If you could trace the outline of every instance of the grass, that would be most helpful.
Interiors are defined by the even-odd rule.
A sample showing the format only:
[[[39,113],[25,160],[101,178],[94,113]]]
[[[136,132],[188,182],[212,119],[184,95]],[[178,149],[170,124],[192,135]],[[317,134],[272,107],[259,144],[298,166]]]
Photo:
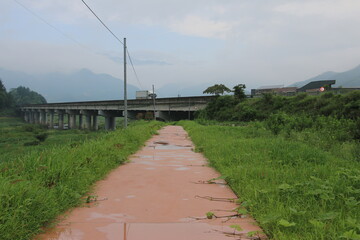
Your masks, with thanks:
[[[220,126],[214,125],[204,126],[194,122],[180,121],[190,135],[196,146],[197,151],[203,152],[213,166],[224,176],[226,180],[239,197],[242,205],[246,207],[271,239],[301,239],[305,240],[360,239],[360,163],[354,154],[354,146],[358,146],[353,141],[333,144],[324,144],[335,140],[320,136],[315,132],[297,133],[293,135],[285,134],[274,135],[263,127],[262,123],[249,124],[245,126]],[[319,142],[305,140],[316,136]],[[345,153],[343,157],[339,155],[335,152]]]
[[[161,127],[163,123],[155,122],[135,122],[125,130],[120,129],[113,132],[103,133],[96,137],[84,138],[80,141],[69,143],[72,137],[63,135],[62,130],[49,136],[47,145],[37,146],[32,150],[24,150],[23,154],[16,153],[11,161],[3,161],[0,165],[0,238],[4,240],[19,240],[30,239],[44,227],[52,223],[55,218],[70,208],[81,204],[94,183],[104,177],[108,172],[124,162],[129,155],[137,151],[139,147],[143,145],[145,141]],[[17,147],[23,149],[20,131],[19,132]],[[8,128],[19,127],[15,120],[13,126],[3,127],[3,132]],[[51,136],[58,139],[51,143]]]
[[[61,145],[68,145],[75,144],[87,140],[100,137],[106,133],[102,131],[97,131],[97,132],[81,130],[67,130],[63,131],[46,129],[43,126],[24,123],[20,118],[8,117],[0,117],[0,162],[11,161],[15,160],[23,155],[34,151],[37,152],[42,151],[50,147]],[[36,138],[36,136],[42,133],[46,133],[48,136],[44,142],[40,142]]]

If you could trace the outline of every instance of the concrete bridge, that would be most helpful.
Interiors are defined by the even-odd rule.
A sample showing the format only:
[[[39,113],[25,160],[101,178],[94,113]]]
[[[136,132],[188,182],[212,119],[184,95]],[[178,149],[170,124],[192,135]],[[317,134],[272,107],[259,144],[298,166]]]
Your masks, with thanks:
[[[87,129],[98,130],[98,116],[105,116],[105,130],[116,130],[116,117],[124,117],[124,100],[114,100],[112,101],[98,101],[76,102],[54,103],[45,104],[27,105],[20,108],[24,114],[24,120],[29,123],[48,125],[52,129],[56,124],[59,129],[64,129],[64,121],[67,115],[68,128],[73,129]],[[155,100],[155,115],[156,119],[166,121],[186,119],[193,119],[195,111],[205,108],[208,103],[216,96],[197,96],[194,97],[159,98]],[[133,119],[140,119],[146,116],[153,118],[154,107],[152,99],[134,99],[128,101],[128,118]],[[55,115],[57,115],[57,125],[55,122]]]

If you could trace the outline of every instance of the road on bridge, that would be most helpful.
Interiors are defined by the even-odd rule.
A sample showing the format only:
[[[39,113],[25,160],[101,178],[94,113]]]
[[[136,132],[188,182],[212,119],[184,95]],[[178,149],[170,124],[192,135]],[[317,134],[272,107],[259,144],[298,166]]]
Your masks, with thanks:
[[[108,175],[106,179],[98,182],[94,190],[94,201],[85,206],[74,209],[54,228],[36,238],[43,240],[101,240],[105,239],[114,240],[142,240],[146,239],[167,240],[210,240],[233,239],[257,239],[246,236],[248,232],[261,230],[250,216],[233,216],[238,212],[230,211],[239,207],[234,201],[237,197],[226,184],[223,180],[207,180],[219,178],[219,174],[207,165],[207,161],[202,154],[193,151],[194,147],[186,132],[179,126],[166,126],[150,139],[145,146],[130,158],[130,162],[117,168]]]

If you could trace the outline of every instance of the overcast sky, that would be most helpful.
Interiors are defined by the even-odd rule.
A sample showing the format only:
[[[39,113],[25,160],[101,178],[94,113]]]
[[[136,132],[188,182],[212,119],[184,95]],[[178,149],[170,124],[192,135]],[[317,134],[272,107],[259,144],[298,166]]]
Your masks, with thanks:
[[[309,78],[329,70],[341,72],[360,65],[360,0],[167,0],[85,0],[89,5],[120,39],[127,38],[128,46],[143,89],[150,89],[153,83],[158,87],[171,83],[183,83],[188,86],[204,82],[215,83],[225,83],[229,88],[239,83],[246,83],[247,89],[267,85],[286,85]],[[83,68],[87,68],[96,73],[106,73],[123,79],[122,45],[101,25],[80,0],[0,0],[0,67],[29,73],[70,72]],[[140,87],[129,67],[129,82]],[[22,4],[41,19],[28,12],[18,3]]]

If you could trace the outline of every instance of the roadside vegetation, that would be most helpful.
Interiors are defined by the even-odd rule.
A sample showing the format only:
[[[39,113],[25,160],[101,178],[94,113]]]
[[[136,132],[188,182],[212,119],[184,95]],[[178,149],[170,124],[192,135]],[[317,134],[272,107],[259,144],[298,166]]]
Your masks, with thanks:
[[[41,95],[38,93],[33,91],[28,88],[22,86],[12,89],[8,92],[3,84],[1,78],[0,80],[0,116],[14,116],[19,114],[17,110],[17,107],[22,105],[31,104],[39,104],[46,103],[46,99]]]
[[[54,129],[49,129],[45,126],[25,123],[22,119],[14,117],[0,117],[0,163],[8,161],[13,161],[22,156],[31,152],[40,152],[47,149],[61,145],[65,145],[78,144],[84,141],[101,137],[106,133],[102,131],[93,132],[95,131],[77,130],[69,130],[61,131]]]
[[[1,155],[5,155],[0,163],[0,238],[6,240],[19,240],[30,239],[44,227],[51,225],[58,216],[69,209],[87,201],[92,184],[106,176],[109,171],[124,163],[129,155],[137,151],[152,134],[163,125],[159,122],[146,122],[140,121],[132,123],[127,129],[121,129],[111,132],[90,133],[78,130],[56,131],[48,131],[44,141],[41,141],[43,129],[25,124],[21,126],[17,121],[13,120],[5,124],[1,118],[1,132]],[[23,146],[27,141],[40,141],[34,146]],[[11,149],[4,150],[3,146],[13,145]],[[15,128],[15,133],[10,133],[11,128]],[[27,132],[28,128],[35,129]]]
[[[189,133],[196,146],[196,150],[203,153],[209,160],[211,165],[221,173],[230,186],[238,195],[241,203],[258,222],[270,239],[324,239],[360,239],[360,91],[342,95],[327,93],[317,96],[310,96],[302,94],[294,97],[285,97],[266,95],[262,98],[237,100],[234,96],[220,96],[205,109],[198,113],[197,122],[180,122]]]

